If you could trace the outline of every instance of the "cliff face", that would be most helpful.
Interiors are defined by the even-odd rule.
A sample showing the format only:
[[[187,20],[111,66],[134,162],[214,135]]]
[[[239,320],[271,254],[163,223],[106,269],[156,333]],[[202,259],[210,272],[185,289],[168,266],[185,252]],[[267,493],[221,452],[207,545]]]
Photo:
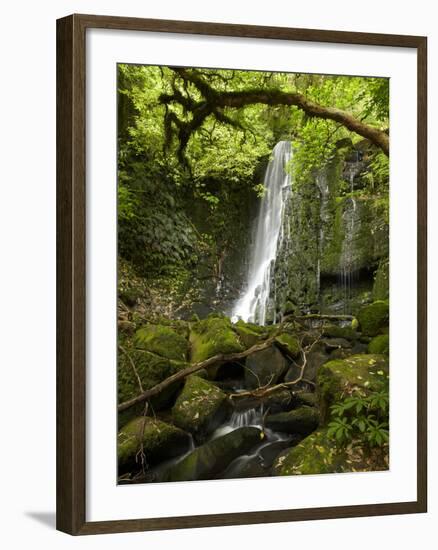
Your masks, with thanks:
[[[353,312],[357,307],[374,299],[386,299],[388,295],[388,262],[389,248],[388,195],[380,189],[373,188],[372,150],[359,151],[349,148],[340,149],[328,165],[313,175],[311,179],[299,185],[292,183],[292,191],[287,222],[287,238],[283,239],[275,267],[275,288],[277,308],[280,312],[299,310],[319,310],[323,312]]]

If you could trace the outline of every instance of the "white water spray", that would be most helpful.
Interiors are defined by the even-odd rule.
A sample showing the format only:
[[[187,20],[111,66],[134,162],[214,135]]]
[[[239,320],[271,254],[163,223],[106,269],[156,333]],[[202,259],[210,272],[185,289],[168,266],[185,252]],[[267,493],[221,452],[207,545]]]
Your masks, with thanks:
[[[275,321],[275,303],[271,296],[271,287],[278,247],[280,246],[284,231],[283,225],[286,205],[291,192],[290,176],[285,169],[292,156],[290,141],[281,141],[274,147],[272,159],[269,163],[264,180],[264,191],[257,220],[255,240],[251,255],[245,289],[232,311],[232,319],[236,322],[239,318],[262,325],[266,322],[267,313],[271,307],[274,312],[274,323]]]

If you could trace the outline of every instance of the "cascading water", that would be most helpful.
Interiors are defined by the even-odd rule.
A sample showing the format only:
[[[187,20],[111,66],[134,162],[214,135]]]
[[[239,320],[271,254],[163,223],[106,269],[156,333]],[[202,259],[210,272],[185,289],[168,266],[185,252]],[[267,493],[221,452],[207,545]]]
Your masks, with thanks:
[[[281,141],[274,146],[273,157],[268,166],[264,180],[264,191],[256,224],[255,240],[251,255],[245,290],[233,308],[232,315],[233,320],[241,319],[262,325],[266,323],[267,313],[271,310],[274,323],[275,321],[275,289],[271,288],[272,284],[277,251],[285,234],[284,225],[286,206],[291,193],[290,176],[286,171],[286,167],[292,156],[291,144],[287,141]]]
[[[351,313],[350,309],[352,296],[352,290],[355,283],[356,274],[355,257],[356,252],[355,243],[357,233],[360,228],[360,216],[357,210],[357,203],[354,197],[354,180],[356,176],[362,168],[362,164],[357,157],[356,161],[350,164],[348,170],[348,175],[349,179],[351,196],[343,215],[346,228],[345,233],[345,238],[342,245],[341,262],[340,284],[343,290],[344,298],[344,313]]]

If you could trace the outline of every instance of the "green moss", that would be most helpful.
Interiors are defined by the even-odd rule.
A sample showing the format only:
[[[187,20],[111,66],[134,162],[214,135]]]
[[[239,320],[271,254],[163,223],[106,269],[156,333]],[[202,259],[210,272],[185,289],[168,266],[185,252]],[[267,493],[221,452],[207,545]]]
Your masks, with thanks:
[[[386,356],[377,354],[358,354],[346,358],[329,361],[320,367],[317,374],[317,387],[320,398],[321,410],[324,422],[328,419],[329,407],[335,402],[341,399],[350,391],[354,389],[359,389],[362,393],[366,394],[373,391],[379,391],[387,387],[388,383],[388,359]]]
[[[156,355],[150,352],[137,350],[124,346],[125,352],[119,350],[118,359],[118,375],[117,380],[118,402],[122,403],[138,395],[141,391],[138,380],[132,365],[133,364],[142,386],[143,390],[149,389],[156,385],[168,377],[182,369],[188,367],[188,363],[170,360]],[[180,384],[177,382],[152,399],[151,403],[153,407],[159,409],[169,404]],[[141,413],[145,405],[140,403],[138,406],[127,410],[119,416],[119,423],[124,424],[131,418],[137,414]]]
[[[237,335],[244,346],[247,349],[258,343],[263,337],[267,336],[266,332],[263,327],[249,323],[239,320],[232,328]]]
[[[193,324],[191,328],[190,338],[191,348],[191,362],[196,363],[218,354],[227,354],[242,351],[244,349],[233,329],[230,320],[225,318],[212,317]]]
[[[372,293],[373,300],[384,300],[388,299],[389,295],[389,259],[384,259],[380,261],[377,271],[375,275]]]
[[[286,349],[292,357],[297,357],[300,353],[301,349],[299,341],[296,336],[290,334],[285,332],[278,335],[275,340],[279,345],[280,348],[286,348]]]
[[[357,332],[352,326],[348,326],[342,327],[335,325],[329,325],[323,328],[323,336],[337,338],[343,338],[349,340],[355,340],[357,337]]]
[[[321,272],[336,273],[339,269],[342,250],[342,246],[344,238],[343,223],[344,199],[340,197],[336,197],[337,200],[332,201],[332,207],[334,214],[332,220],[333,226],[327,229],[332,230],[321,258]]]
[[[190,443],[190,439],[187,433],[176,427],[158,420],[147,417],[137,417],[124,426],[118,433],[118,442],[117,446],[118,462],[119,468],[125,469],[126,467],[135,466],[136,462],[136,456],[142,445],[145,458],[147,464],[152,464],[162,460],[176,456],[188,448]]]
[[[296,446],[281,453],[274,462],[273,469],[274,475],[306,475],[330,473],[339,473],[355,471],[379,471],[388,469],[387,457],[383,451],[371,451],[375,453],[370,461],[370,452],[362,442],[358,440],[353,444],[346,446],[337,446],[333,439],[327,437],[327,428],[321,428],[304,439]]]
[[[369,336],[374,336],[382,332],[383,329],[388,326],[389,320],[389,303],[386,301],[377,301],[362,308],[359,312],[357,316],[362,333]]]
[[[176,360],[185,361],[187,357],[188,347],[188,343],[187,339],[172,328],[167,326],[150,324],[142,327],[136,332],[134,340],[136,347],[143,349],[169,359]]]
[[[389,334],[383,334],[377,336],[372,339],[368,346],[368,352],[371,354],[380,354],[389,355]]]
[[[187,378],[183,389],[179,395],[175,404],[172,409],[172,415],[174,423],[178,426],[202,438],[205,435],[213,430],[224,420],[228,410],[228,402],[226,394],[212,383],[197,376],[193,375]]]

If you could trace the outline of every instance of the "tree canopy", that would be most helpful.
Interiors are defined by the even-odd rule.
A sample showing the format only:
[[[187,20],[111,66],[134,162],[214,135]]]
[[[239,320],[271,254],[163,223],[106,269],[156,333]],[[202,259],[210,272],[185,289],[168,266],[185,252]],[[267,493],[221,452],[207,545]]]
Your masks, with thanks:
[[[128,65],[121,64],[118,68],[119,152],[119,216],[122,248],[121,253],[133,259],[146,244],[151,252],[151,265],[163,258],[189,261],[193,254],[194,231],[176,204],[186,193],[204,201],[211,212],[211,220],[219,235],[226,225],[220,215],[215,221],[214,214],[220,200],[226,206],[227,196],[235,189],[248,189],[261,193],[262,172],[258,167],[265,165],[275,143],[284,139],[292,141],[294,151],[293,172],[296,183],[308,180],[309,175],[329,162],[344,139],[353,144],[365,139],[376,146],[374,173],[387,177],[389,148],[388,79],[377,78],[230,70]],[[178,234],[178,242],[172,242],[171,234]],[[141,228],[135,221],[141,219]]]

